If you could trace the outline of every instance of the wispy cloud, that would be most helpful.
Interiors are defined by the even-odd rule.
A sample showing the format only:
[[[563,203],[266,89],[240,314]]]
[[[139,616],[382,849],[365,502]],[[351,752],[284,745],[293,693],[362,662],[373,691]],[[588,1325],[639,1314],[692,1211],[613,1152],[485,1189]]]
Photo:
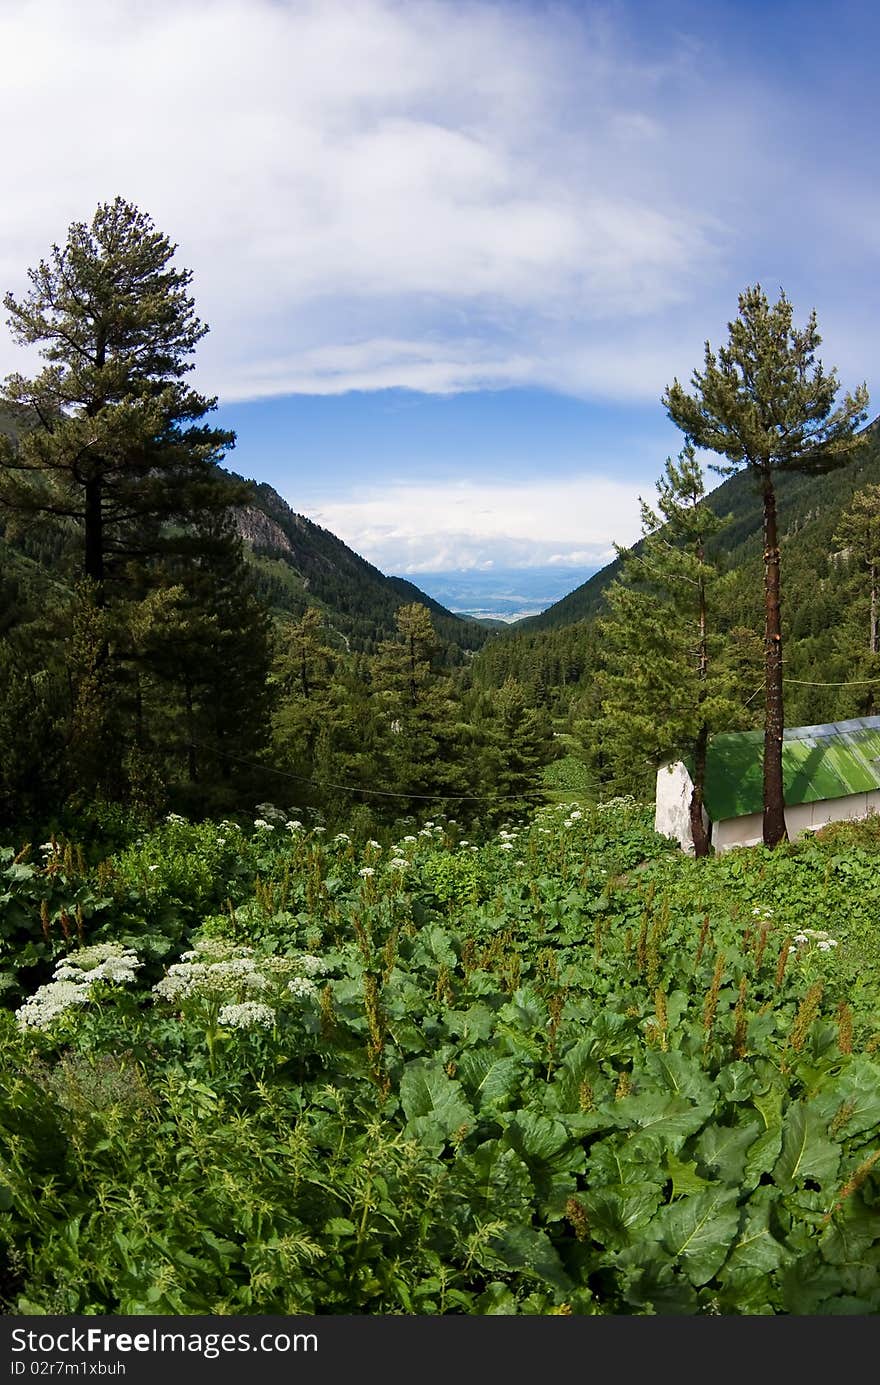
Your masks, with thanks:
[[[639,534],[639,507],[634,485],[597,477],[568,480],[548,478],[502,486],[469,481],[441,485],[400,482],[356,494],[348,500],[331,502],[309,512],[309,517],[338,536],[381,569],[401,574],[496,567],[566,566],[585,567],[603,564],[615,555],[609,533],[617,543],[632,543]]]
[[[5,56],[0,115],[5,129],[28,129],[4,148],[5,182],[16,191],[0,209],[0,270],[4,285],[21,290],[25,272],[74,219],[88,219],[97,202],[121,193],[139,203],[180,245],[180,261],[194,268],[198,308],[213,329],[198,353],[204,386],[232,400],[301,390],[322,393],[400,385],[438,392],[529,382],[581,393],[654,395],[665,379],[659,360],[663,341],[715,271],[731,233],[711,188],[682,172],[711,136],[735,120],[717,113],[688,43],[669,43],[662,63],[633,57],[598,10],[564,4],[551,9],[467,0],[155,0],[146,6],[133,0],[8,0],[0,12],[0,49]],[[736,111],[737,149],[758,153],[749,131],[755,114]],[[727,157],[725,175],[736,182],[742,152]],[[14,368],[15,352],[1,343],[0,370]]]

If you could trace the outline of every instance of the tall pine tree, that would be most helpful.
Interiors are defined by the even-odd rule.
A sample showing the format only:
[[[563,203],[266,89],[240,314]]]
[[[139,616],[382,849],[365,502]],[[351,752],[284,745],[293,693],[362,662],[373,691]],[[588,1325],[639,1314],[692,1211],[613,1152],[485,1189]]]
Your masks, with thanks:
[[[705,502],[704,479],[692,447],[686,445],[676,462],[669,458],[658,484],[657,511],[641,500],[643,538],[637,551],[617,547],[622,573],[606,592],[609,614],[600,622],[601,662],[601,712],[595,731],[617,764],[617,774],[632,782],[642,765],[655,772],[661,761],[686,756],[693,766],[693,789],[690,805],[691,832],[697,856],[708,854],[709,840],[702,816],[709,733],[736,723],[741,715],[717,622],[721,575],[706,546],[724,523]]]
[[[782,768],[784,718],[779,539],[775,479],[781,472],[823,472],[848,462],[860,440],[855,432],[867,416],[868,392],[864,384],[835,407],[838,384],[835,369],[827,372],[814,356],[821,342],[814,311],[802,330],[793,325],[792,307],[783,292],[772,306],[759,284],[740,293],[738,318],[728,324],[729,340],[716,354],[706,342],[703,371],[693,371],[691,394],[675,379],[662,396],[669,416],[693,445],[716,452],[727,460],[714,468],[724,475],[748,468],[762,496],[764,545],[765,726],[764,733],[763,840],[770,847],[786,838]]]

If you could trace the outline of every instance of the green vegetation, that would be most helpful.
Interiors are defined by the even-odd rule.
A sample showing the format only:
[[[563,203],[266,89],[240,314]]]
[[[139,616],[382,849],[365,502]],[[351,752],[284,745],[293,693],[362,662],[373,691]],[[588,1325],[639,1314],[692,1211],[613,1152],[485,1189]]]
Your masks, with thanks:
[[[878,822],[833,827],[799,842],[690,860],[657,834],[639,797],[661,755],[702,751],[719,723],[761,721],[761,503],[737,477],[706,498],[691,450],[668,467],[641,543],[540,622],[502,633],[454,617],[402,579],[385,577],[266,488],[219,470],[232,438],[198,423],[213,404],[180,383],[203,331],[167,241],[140,212],[117,199],[33,272],[30,298],[7,302],[19,340],[43,344],[49,366],[35,380],[7,379],[0,461],[0,1311],[29,1314],[862,1314],[880,1311],[880,992]],[[857,458],[828,477],[776,477],[788,598],[783,613],[790,710],[864,710],[877,655],[875,516],[880,454],[873,429]],[[810,333],[794,342],[808,365]]]
[[[878,1311],[880,1100],[877,828],[870,824],[771,852],[761,847],[695,863],[650,831],[646,810],[626,799],[589,810],[556,804],[474,848],[447,819],[400,834],[385,848],[308,828],[269,804],[255,825],[165,823],[90,870],[74,846],[57,841],[3,858],[5,951],[13,1013],[0,1016],[5,1094],[0,1121],[0,1233],[7,1252],[1,1290],[6,1311],[72,1313],[848,1314]]]

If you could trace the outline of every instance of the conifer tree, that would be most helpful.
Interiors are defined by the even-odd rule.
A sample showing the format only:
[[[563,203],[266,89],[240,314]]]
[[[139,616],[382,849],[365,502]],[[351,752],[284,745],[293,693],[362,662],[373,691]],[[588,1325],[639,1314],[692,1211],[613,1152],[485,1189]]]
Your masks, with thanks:
[[[763,841],[770,847],[786,838],[782,768],[784,717],[779,544],[775,481],[780,472],[822,472],[848,462],[860,440],[855,431],[866,418],[868,395],[864,384],[835,407],[838,383],[835,369],[827,373],[814,354],[821,342],[814,311],[803,328],[794,327],[792,307],[783,291],[772,306],[759,284],[740,293],[738,318],[728,324],[729,340],[716,354],[706,342],[703,371],[693,372],[691,394],[675,379],[662,395],[668,414],[692,445],[718,453],[727,460],[714,468],[725,475],[748,467],[760,491],[763,506],[764,562],[765,716],[764,734]]]
[[[443,796],[469,792],[469,779],[463,763],[464,729],[459,702],[453,695],[451,681],[435,671],[432,662],[439,648],[429,610],[420,602],[403,605],[396,611],[397,640],[382,641],[372,666],[374,716],[381,729],[381,757],[383,785],[392,791]]]
[[[551,723],[545,711],[529,705],[525,688],[516,679],[508,678],[497,692],[479,694],[474,711],[474,730],[477,748],[480,795],[496,801],[495,816],[506,816],[535,806],[538,800],[535,792],[541,788],[541,771],[553,755]],[[485,815],[489,817],[493,815],[490,809]]]
[[[245,497],[215,466],[234,441],[233,433],[199,423],[217,402],[188,387],[183,377],[193,368],[191,356],[208,329],[198,320],[188,290],[192,272],[170,266],[176,248],[138,208],[119,197],[98,207],[90,224],[72,223],[64,246],[53,245],[48,258],[29,271],[31,289],[21,301],[9,292],[4,299],[13,338],[22,346],[37,346],[47,365],[33,378],[16,373],[5,379],[0,402],[18,428],[0,439],[0,504],[24,514],[61,516],[73,521],[81,537],[82,573],[95,584],[99,602],[105,576],[122,561],[152,552],[163,543],[162,525],[171,520],[184,524]]]
[[[641,500],[642,536],[638,551],[615,546],[622,563],[620,575],[606,593],[609,613],[600,623],[602,662],[599,737],[629,781],[642,765],[654,772],[660,763],[674,757],[689,757],[693,766],[690,824],[696,855],[703,856],[710,850],[703,814],[707,746],[711,730],[732,725],[740,716],[717,624],[718,590],[723,579],[706,546],[725,523],[706,505],[703,475],[692,446],[686,445],[676,462],[668,458],[658,485],[657,511]]]
[[[878,583],[880,579],[880,485],[871,485],[855,493],[848,508],[840,517],[833,540],[847,549],[851,559],[862,574],[862,601],[857,604],[867,607],[864,624],[860,633],[851,632],[851,623],[845,620],[840,635],[848,661],[850,676],[853,680],[880,679],[880,631],[878,627]],[[866,716],[874,713],[876,701],[875,687],[869,681],[862,705]]]

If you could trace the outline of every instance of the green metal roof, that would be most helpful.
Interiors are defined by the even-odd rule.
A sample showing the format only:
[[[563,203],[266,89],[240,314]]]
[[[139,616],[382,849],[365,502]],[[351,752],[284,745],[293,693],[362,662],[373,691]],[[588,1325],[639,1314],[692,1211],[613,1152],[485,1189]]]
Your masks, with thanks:
[[[786,729],[783,736],[783,764],[784,798],[787,806],[846,796],[880,789],[880,716],[820,725]],[[709,742],[704,803],[713,822],[762,811],[763,771],[763,731],[716,734]]]

